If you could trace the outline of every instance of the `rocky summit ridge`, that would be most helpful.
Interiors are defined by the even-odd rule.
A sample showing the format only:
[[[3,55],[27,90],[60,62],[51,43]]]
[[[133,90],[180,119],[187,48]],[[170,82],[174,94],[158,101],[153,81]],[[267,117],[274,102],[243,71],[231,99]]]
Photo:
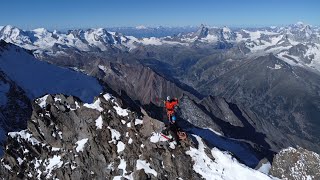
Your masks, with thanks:
[[[116,98],[109,94],[101,94],[92,104],[84,103],[75,97],[59,94],[55,95],[46,95],[33,101],[33,110],[31,119],[28,123],[28,128],[19,132],[13,132],[9,133],[4,156],[1,160],[0,169],[0,176],[4,179],[209,179],[213,178],[220,179],[233,179],[238,176],[247,179],[272,179],[272,177],[250,168],[240,163],[227,152],[223,152],[216,148],[209,149],[200,137],[191,135],[187,141],[182,142],[181,146],[176,146],[174,142],[169,142],[158,133],[165,125],[161,122],[151,118],[141,109],[143,116],[139,116],[139,113],[123,108],[121,100]]]

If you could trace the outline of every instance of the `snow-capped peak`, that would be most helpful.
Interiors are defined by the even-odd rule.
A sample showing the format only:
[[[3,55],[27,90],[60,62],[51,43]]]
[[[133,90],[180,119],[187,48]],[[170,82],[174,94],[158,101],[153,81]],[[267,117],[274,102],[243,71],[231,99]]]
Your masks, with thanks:
[[[305,23],[301,21],[297,21],[299,22],[295,23],[296,26],[304,26],[305,24]]]
[[[1,27],[3,27],[3,29],[10,30],[16,28],[18,28],[12,25],[6,25]]]
[[[231,29],[225,26],[222,28],[222,31],[225,33],[230,33],[231,31]]]
[[[135,28],[140,30],[145,29],[147,29],[147,27],[143,25],[138,25],[140,26],[136,26]]]
[[[44,33],[49,32],[44,28],[37,28],[33,30],[34,32],[39,33]]]
[[[18,36],[21,30],[18,28],[14,26],[10,25],[6,25],[5,27],[4,25],[1,31],[3,32],[0,34],[0,37],[2,40],[1,35],[1,34],[9,36],[16,36],[14,37]]]
[[[310,25],[300,21],[296,23],[290,26],[297,29],[300,29],[301,31],[305,29],[306,28],[310,28]]]

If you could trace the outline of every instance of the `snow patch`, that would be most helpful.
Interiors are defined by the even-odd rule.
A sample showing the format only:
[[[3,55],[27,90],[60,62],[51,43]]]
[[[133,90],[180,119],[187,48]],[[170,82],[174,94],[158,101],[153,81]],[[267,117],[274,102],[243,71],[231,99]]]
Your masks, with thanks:
[[[61,98],[55,97],[54,96],[54,100],[55,102],[60,101],[61,103],[62,99]]]
[[[210,43],[217,42],[218,41],[218,37],[215,35],[208,34],[205,38],[201,38],[202,43],[203,42],[207,42]]]
[[[46,105],[46,100],[49,95],[46,95],[42,97],[37,99],[36,101],[38,105],[42,108],[45,108],[47,104]]]
[[[23,162],[23,161],[19,156],[17,159],[17,160],[20,166]]]
[[[98,119],[95,120],[97,129],[102,129],[103,124],[103,120],[101,114],[98,118]]]
[[[118,130],[112,129],[112,128],[108,126],[108,128],[111,132],[111,136],[112,140],[108,142],[113,142],[115,145],[118,139],[119,140],[121,136],[120,132],[116,131]]]
[[[4,167],[10,171],[12,170],[11,166],[6,164],[4,164]]]
[[[268,175],[271,168],[271,164],[272,163],[268,162],[264,164],[262,164],[262,166],[257,170],[259,171],[267,175]]]
[[[98,65],[98,68],[103,71],[106,72],[107,70],[107,68],[106,67],[102,65]]]
[[[167,139],[160,135],[162,134],[153,132],[151,137],[150,138],[150,142],[154,143],[158,143],[160,141],[167,141]]]
[[[32,134],[28,133],[27,130],[23,130],[19,132],[10,132],[7,134],[13,138],[17,138],[18,142],[20,142],[20,139],[23,139],[32,143],[32,145],[36,145],[41,144],[39,141],[32,137]]]
[[[134,27],[139,30],[146,29],[147,29],[147,27],[143,25],[139,25],[139,26]]]
[[[143,120],[137,119],[135,119],[135,125],[143,124]]]
[[[276,63],[274,69],[281,69],[283,67],[281,65],[277,64]]]
[[[270,177],[258,171],[252,169],[240,163],[229,154],[227,152],[223,152],[216,148],[213,148],[211,151],[212,156],[214,157],[214,161],[206,154],[205,149],[206,148],[204,144],[199,136],[194,135],[198,142],[198,149],[191,147],[189,151],[186,152],[186,154],[190,155],[194,162],[193,169],[198,173],[205,179],[228,180],[234,180],[239,178],[244,179],[266,180],[270,180]]]
[[[100,106],[101,102],[99,98],[95,101],[95,102],[91,104],[86,103],[82,106],[84,106],[91,109],[95,109],[101,112],[103,111],[103,108]]]
[[[171,149],[175,149],[175,142],[171,142],[170,141],[169,146]]]
[[[51,171],[52,173],[52,170],[59,168],[63,165],[63,161],[61,161],[61,156],[56,155],[55,154],[52,158],[48,159],[49,164],[46,167],[45,173],[47,173],[47,174],[46,178],[50,178],[52,176]]]
[[[80,140],[76,142],[77,146],[76,148],[76,152],[79,152],[84,150],[84,147],[88,140],[88,138],[86,138],[81,140]]]
[[[123,171],[122,175],[120,176],[116,176],[112,179],[115,180],[120,180],[125,178],[126,179],[130,180],[134,180],[133,177],[133,173],[129,174],[131,175],[126,175],[127,173],[126,168],[127,164],[126,166],[126,161],[124,159],[120,159],[120,164],[118,165],[118,169],[122,169]]]
[[[107,169],[112,169],[110,170],[114,171],[114,162],[111,162],[107,167]]]
[[[150,163],[148,163],[144,160],[137,160],[136,166],[137,170],[144,169],[145,173],[150,173],[154,175],[156,178],[157,176],[157,172],[153,169],[150,168]]]
[[[119,116],[128,116],[128,114],[127,109],[125,109],[121,108],[116,102],[116,106],[114,106],[114,108]]]
[[[112,99],[112,95],[108,93],[107,93],[103,95],[104,99],[108,101],[111,99]]]
[[[51,149],[53,152],[58,151],[60,151],[61,148],[52,147],[52,149]]]
[[[162,45],[163,44],[159,38],[153,37],[149,37],[151,38],[143,38],[140,42],[145,45]]]
[[[122,152],[125,148],[125,144],[121,141],[120,140],[117,144],[117,153],[118,153]]]
[[[272,67],[266,66],[270,69],[272,69],[277,70],[282,68],[282,65],[280,64],[275,64],[274,67]]]

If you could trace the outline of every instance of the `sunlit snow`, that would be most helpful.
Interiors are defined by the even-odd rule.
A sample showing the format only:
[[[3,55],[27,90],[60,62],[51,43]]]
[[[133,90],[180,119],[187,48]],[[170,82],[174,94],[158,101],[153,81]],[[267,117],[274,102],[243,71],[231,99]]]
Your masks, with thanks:
[[[139,160],[141,159],[137,160],[136,165],[137,170],[144,169],[144,170],[146,173],[150,173],[154,175],[156,178],[157,176],[157,172],[153,169],[150,168],[150,163],[148,163],[144,160]]]
[[[76,148],[76,152],[79,152],[84,150],[84,147],[88,140],[88,138],[84,138],[86,139],[82,139],[76,142],[77,146]]]

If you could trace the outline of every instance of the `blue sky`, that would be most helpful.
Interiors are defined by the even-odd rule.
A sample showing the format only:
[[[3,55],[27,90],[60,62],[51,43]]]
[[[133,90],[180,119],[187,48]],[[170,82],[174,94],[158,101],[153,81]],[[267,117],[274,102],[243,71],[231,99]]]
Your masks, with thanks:
[[[320,0],[219,0],[121,0],[25,0],[1,0],[0,25],[11,24],[26,29],[30,29],[38,27],[43,27],[51,29],[78,28],[99,27],[132,26],[142,25],[151,26],[175,26],[198,25],[202,24],[221,26],[262,26],[290,24],[300,21],[314,25],[320,25]]]

